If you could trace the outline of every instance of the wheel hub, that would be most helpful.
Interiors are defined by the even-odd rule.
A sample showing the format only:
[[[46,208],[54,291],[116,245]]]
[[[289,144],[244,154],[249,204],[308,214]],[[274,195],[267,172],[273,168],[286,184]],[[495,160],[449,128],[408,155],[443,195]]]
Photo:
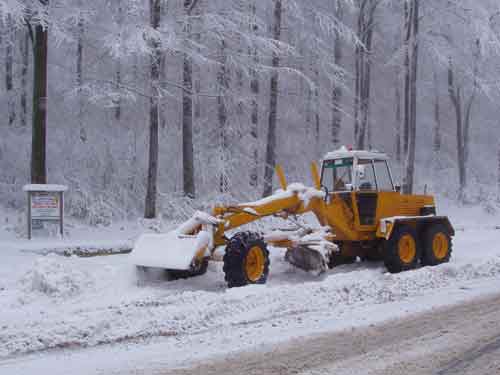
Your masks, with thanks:
[[[416,255],[416,244],[414,239],[411,235],[407,234],[400,238],[398,245],[399,256],[402,261],[407,264],[411,263],[414,259]]]
[[[245,271],[248,279],[252,282],[257,282],[262,276],[264,272],[265,264],[265,257],[261,248],[257,246],[253,246],[249,251],[246,257],[245,262]]]
[[[435,257],[439,260],[441,260],[445,258],[448,252],[449,247],[447,238],[445,234],[441,232],[439,232],[434,236],[432,244],[432,249]]]

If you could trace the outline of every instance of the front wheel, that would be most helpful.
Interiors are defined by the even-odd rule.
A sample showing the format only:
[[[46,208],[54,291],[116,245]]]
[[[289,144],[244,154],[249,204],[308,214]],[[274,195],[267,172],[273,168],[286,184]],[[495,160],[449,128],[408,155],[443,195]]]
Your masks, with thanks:
[[[225,275],[225,279],[229,287],[239,287],[251,284],[265,284],[269,273],[269,253],[267,249],[267,245],[259,234],[251,232],[241,232],[232,237],[227,245],[225,254],[223,258],[224,265],[223,268]]]

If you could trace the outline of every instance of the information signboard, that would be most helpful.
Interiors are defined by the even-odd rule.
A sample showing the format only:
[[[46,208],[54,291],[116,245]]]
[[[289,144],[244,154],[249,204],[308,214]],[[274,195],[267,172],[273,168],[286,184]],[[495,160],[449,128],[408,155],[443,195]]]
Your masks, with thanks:
[[[31,216],[32,220],[36,219],[41,220],[60,220],[61,214],[60,197],[60,193],[56,192],[33,192],[31,196]]]
[[[59,224],[59,233],[62,238],[64,231],[63,225],[64,223],[64,193],[67,189],[67,187],[62,185],[26,185],[24,188],[28,195],[28,238],[31,239],[34,230],[44,230],[44,222]]]

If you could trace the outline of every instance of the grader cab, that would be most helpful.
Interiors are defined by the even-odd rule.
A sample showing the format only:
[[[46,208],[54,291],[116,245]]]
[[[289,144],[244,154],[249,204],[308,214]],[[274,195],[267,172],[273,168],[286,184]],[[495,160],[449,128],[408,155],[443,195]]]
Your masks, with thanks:
[[[395,273],[415,268],[420,264],[424,266],[440,264],[450,259],[454,230],[447,217],[436,215],[434,197],[427,195],[405,195],[394,183],[387,156],[382,153],[370,151],[354,151],[343,148],[327,154],[321,164],[321,172],[313,162],[311,169],[314,187],[307,187],[297,183],[288,185],[281,167],[276,168],[282,188],[271,196],[258,201],[214,208],[212,214],[198,213],[175,231],[165,234],[145,234],[138,239],[131,256],[141,273],[147,272],[149,268],[163,268],[171,278],[181,278],[199,275],[205,273],[209,260],[220,260],[219,253],[223,252],[225,279],[230,287],[265,283],[269,272],[269,254],[267,246],[286,248],[285,259],[294,265],[305,270],[320,273],[338,265],[354,262],[358,259],[368,261],[383,261],[389,272]],[[236,230],[244,225],[269,216],[275,216],[295,224],[296,228],[259,233]],[[311,211],[315,216],[319,225],[308,227],[297,222],[295,218]]]

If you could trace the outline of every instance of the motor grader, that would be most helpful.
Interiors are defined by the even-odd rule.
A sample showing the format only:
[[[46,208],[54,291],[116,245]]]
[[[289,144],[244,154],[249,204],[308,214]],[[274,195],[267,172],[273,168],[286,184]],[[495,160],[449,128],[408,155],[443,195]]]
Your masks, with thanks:
[[[276,168],[281,187],[275,194],[255,202],[215,207],[211,214],[199,212],[176,230],[166,234],[144,234],[138,240],[131,255],[132,260],[140,272],[145,272],[151,268],[164,269],[172,280],[205,274],[209,260],[222,261],[226,281],[229,287],[237,287],[252,284],[264,284],[268,276],[270,263],[267,245],[287,249],[285,259],[294,265],[305,270],[320,273],[338,265],[355,262],[359,258],[366,261],[383,261],[388,271],[394,273],[413,269],[421,265],[430,267],[450,260],[454,230],[448,218],[436,215],[434,196],[402,194],[394,182],[386,155],[380,152],[349,150],[343,148],[325,155],[319,171],[316,163],[312,163],[311,170],[314,187],[308,187],[297,183],[288,185],[281,167]],[[295,223],[296,229],[276,230],[266,233],[243,231],[237,232],[238,228],[269,216],[274,216]],[[319,224],[312,228],[299,223],[296,218],[307,213],[313,213]]]

